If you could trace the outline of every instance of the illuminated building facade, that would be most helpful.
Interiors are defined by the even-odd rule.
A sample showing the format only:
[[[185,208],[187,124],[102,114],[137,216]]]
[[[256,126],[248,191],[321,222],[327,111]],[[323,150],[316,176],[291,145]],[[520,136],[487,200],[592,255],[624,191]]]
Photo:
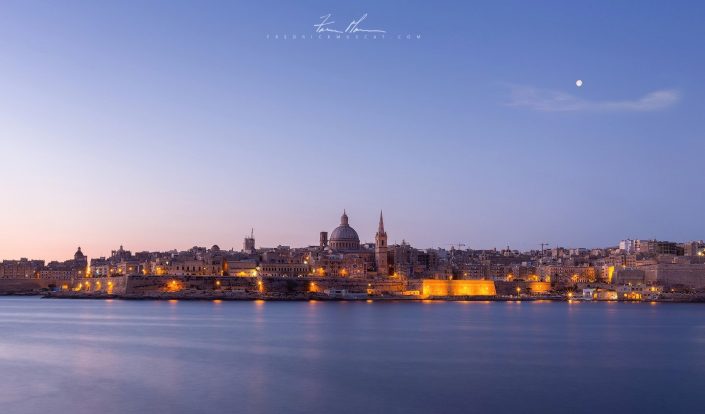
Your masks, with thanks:
[[[38,277],[40,271],[44,266],[45,262],[42,260],[29,260],[25,258],[18,260],[5,260],[0,263],[0,278],[15,279],[26,279]]]
[[[419,290],[424,298],[432,297],[463,296],[496,296],[495,281],[487,280],[448,280],[424,279],[420,281],[421,285]]]

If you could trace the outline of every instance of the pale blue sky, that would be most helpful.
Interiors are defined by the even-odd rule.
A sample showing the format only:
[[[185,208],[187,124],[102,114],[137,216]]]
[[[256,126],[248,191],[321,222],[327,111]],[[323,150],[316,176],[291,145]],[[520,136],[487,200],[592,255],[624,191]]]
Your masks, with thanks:
[[[462,242],[474,248],[538,248],[538,243],[588,247],[615,244],[621,238],[702,239],[705,234],[703,176],[705,93],[705,6],[700,2],[568,2],[308,1],[206,2],[150,1],[3,1],[0,5],[0,164],[3,200],[0,206],[0,258],[29,257],[66,258],[80,243],[89,256],[104,255],[122,243],[133,250],[162,250],[212,244],[240,248],[242,237],[254,226],[259,245],[315,245],[320,230],[333,230],[344,207],[363,241],[372,241],[380,208],[384,210],[390,242],[406,240],[421,248]],[[331,13],[338,23],[349,21],[367,12],[366,27],[388,30],[386,40],[272,40],[267,34],[311,34],[321,15]],[[422,34],[421,40],[396,40],[396,33]]]

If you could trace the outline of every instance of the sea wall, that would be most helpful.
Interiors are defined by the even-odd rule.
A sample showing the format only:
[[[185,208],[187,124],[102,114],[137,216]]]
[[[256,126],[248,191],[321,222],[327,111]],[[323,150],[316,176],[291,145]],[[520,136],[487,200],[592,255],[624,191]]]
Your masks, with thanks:
[[[53,281],[41,279],[32,279],[25,278],[21,279],[0,279],[0,294],[4,295],[11,294],[23,294],[40,293],[49,289],[53,285]]]
[[[496,296],[496,291],[494,281],[488,280],[447,280],[424,279],[417,281],[409,282],[409,290],[418,290],[423,297],[428,297],[437,296],[441,297],[452,296]]]
[[[251,277],[195,276],[149,276],[133,275],[127,277],[125,293],[129,295],[147,295],[156,293],[219,292],[267,293],[291,294],[313,292],[321,293],[328,289],[341,289],[350,292],[381,294],[392,294],[401,293],[404,289],[404,283],[400,281],[391,281],[387,279],[376,280],[337,278],[304,277],[298,278],[266,277],[259,278]]]
[[[124,294],[127,276],[120,276],[118,277],[103,277],[91,278],[79,277],[66,279],[62,278],[0,279],[0,294],[30,294],[35,293],[39,294],[48,291],[81,292],[94,293],[117,294]]]
[[[705,288],[705,264],[691,264],[669,263],[661,263],[642,266],[638,268],[644,271],[645,277],[645,282],[650,283],[654,283],[663,285],[667,287],[676,286],[684,286],[697,289]]]

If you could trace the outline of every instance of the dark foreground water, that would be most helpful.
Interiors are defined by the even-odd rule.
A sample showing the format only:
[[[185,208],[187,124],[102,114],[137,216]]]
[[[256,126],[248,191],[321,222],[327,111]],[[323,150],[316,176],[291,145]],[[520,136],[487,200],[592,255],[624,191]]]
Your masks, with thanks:
[[[620,412],[703,412],[705,408],[705,305],[674,304],[560,303],[405,303],[149,302],[0,298],[0,414],[29,413],[353,413]]]

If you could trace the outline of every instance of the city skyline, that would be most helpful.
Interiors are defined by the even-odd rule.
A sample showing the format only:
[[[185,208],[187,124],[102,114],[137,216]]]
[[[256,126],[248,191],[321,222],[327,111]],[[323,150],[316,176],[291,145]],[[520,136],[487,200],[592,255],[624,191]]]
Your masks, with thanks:
[[[294,235],[290,233],[287,240],[277,240],[269,233],[267,238],[263,238],[257,228],[253,226],[240,232],[227,235],[221,232],[219,240],[209,240],[197,233],[189,234],[194,242],[182,241],[178,246],[140,235],[129,237],[125,240],[103,240],[97,243],[91,239],[85,240],[76,240],[65,245],[54,242],[48,244],[38,239],[36,245],[41,246],[51,246],[52,254],[44,254],[36,247],[27,250],[41,253],[29,254],[20,252],[13,255],[7,252],[19,251],[19,249],[0,249],[0,260],[12,260],[21,258],[55,260],[65,260],[77,246],[83,247],[86,252],[94,251],[99,253],[88,255],[92,257],[104,256],[118,246],[129,246],[136,251],[157,251],[186,250],[195,246],[209,247],[213,245],[221,246],[225,250],[238,250],[243,238],[248,237],[249,232],[254,232],[259,246],[274,247],[280,246],[303,247],[318,244],[319,231],[330,231],[335,227],[329,224],[317,229],[312,229],[304,235]],[[472,242],[472,238],[462,238],[450,240],[437,239],[439,243],[428,245],[417,244],[414,240],[398,235],[397,228],[393,227],[389,244],[407,243],[421,249],[448,249],[452,246],[475,250],[504,250],[509,246],[512,250],[523,251],[541,250],[543,243],[545,248],[609,248],[618,246],[620,240],[631,239],[656,240],[675,240],[680,242],[699,241],[703,237],[695,237],[687,239],[680,239],[655,236],[644,237],[638,234],[630,234],[602,244],[582,245],[538,240],[534,243],[530,241],[510,241],[496,245],[482,245]],[[371,218],[370,222],[353,219],[356,228],[360,229],[361,243],[374,243],[377,227],[376,218]],[[391,226],[395,226],[398,222],[392,214],[391,218],[384,217]],[[286,242],[288,240],[305,240],[301,243]],[[331,222],[336,222],[334,217]]]
[[[321,1],[286,4],[217,3],[206,9],[187,2],[47,5],[39,9],[24,1],[0,4],[0,38],[14,40],[0,43],[0,146],[4,199],[0,209],[0,257],[63,259],[79,244],[88,252],[108,252],[120,243],[142,251],[216,244],[234,248],[253,226],[261,245],[315,245],[318,231],[331,228],[343,207],[352,215],[363,241],[373,242],[378,211],[385,210],[390,243],[406,240],[414,246],[433,247],[462,243],[474,248],[536,249],[540,243],[580,247],[609,246],[626,237],[666,240],[702,240],[705,224],[697,217],[705,199],[701,190],[705,89],[699,79],[705,68],[705,59],[699,53],[705,33],[699,18],[705,5],[688,3],[686,7],[658,4],[634,6],[603,1],[584,4],[506,2],[479,6],[446,2],[441,8],[427,2],[335,4]],[[360,27],[387,31],[386,40],[272,39],[274,34],[316,34],[314,25],[329,12],[339,25],[368,13]],[[408,40],[395,38],[400,32],[421,35]]]
[[[123,242],[114,243],[105,251],[100,251],[92,254],[84,247],[89,245],[77,243],[78,252],[86,253],[86,257],[93,258],[107,257],[109,252],[115,252],[118,245],[120,250],[125,246],[137,252],[167,252],[172,251],[183,252],[195,247],[208,248],[216,246],[225,251],[243,251],[247,250],[242,240],[251,240],[254,246],[254,240],[258,240],[257,249],[275,249],[282,246],[298,249],[313,246],[320,242],[321,233],[330,234],[332,227],[321,229],[318,233],[314,232],[319,238],[312,237],[312,242],[305,244],[297,245],[277,242],[268,244],[260,242],[254,228],[250,228],[250,234],[243,234],[239,240],[230,244],[215,243],[211,242],[197,243],[185,246],[161,246],[146,248],[135,248]],[[651,240],[655,241],[660,239],[654,238],[625,237],[610,244],[599,246],[579,246],[556,243],[541,242],[532,247],[524,249],[515,247],[508,243],[503,246],[479,246],[471,245],[463,241],[457,241],[453,243],[445,243],[433,246],[418,246],[403,238],[399,239],[391,238],[389,242],[389,246],[405,244],[421,249],[442,249],[449,250],[453,248],[461,250],[490,251],[490,250],[503,251],[508,248],[512,251],[525,252],[548,250],[555,248],[568,249],[622,249],[621,244],[626,241],[643,240],[647,241]],[[64,261],[69,255],[73,246],[67,246],[67,250],[61,255],[56,257],[21,255],[13,257],[0,257],[0,261],[5,260],[15,260],[21,258],[51,261]],[[359,240],[360,244],[374,245],[380,229],[384,232],[384,224],[382,224],[382,217],[383,211],[380,211],[377,227],[371,237],[364,232],[359,233],[363,235]],[[702,239],[693,239],[689,240],[676,240],[680,243],[693,242],[702,242]],[[360,227],[356,221],[351,220],[354,227],[367,228],[366,224]],[[348,219],[347,209],[342,209],[346,224]],[[385,231],[385,241],[387,236]]]

